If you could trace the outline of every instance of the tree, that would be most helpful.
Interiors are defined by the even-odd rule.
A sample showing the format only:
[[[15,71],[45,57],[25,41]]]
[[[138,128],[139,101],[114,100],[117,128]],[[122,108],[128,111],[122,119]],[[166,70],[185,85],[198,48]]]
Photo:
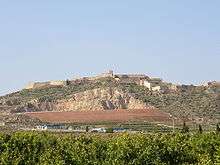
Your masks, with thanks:
[[[186,126],[186,124],[184,120],[182,131],[180,132],[184,133],[188,133],[189,132],[189,128],[190,127]]]
[[[216,133],[220,133],[220,128],[218,123],[216,126]]]
[[[106,129],[106,133],[113,133],[114,132],[112,127]]]
[[[69,86],[71,83],[71,81],[67,79],[65,83],[66,86]]]
[[[202,134],[203,130],[201,125],[199,123],[199,133]]]
[[[89,132],[89,128],[90,127],[86,126],[86,132]]]

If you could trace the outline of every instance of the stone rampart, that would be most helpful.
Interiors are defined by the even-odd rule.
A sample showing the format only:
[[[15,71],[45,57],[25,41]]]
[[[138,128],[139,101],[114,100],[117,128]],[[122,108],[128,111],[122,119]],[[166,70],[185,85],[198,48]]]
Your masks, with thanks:
[[[28,84],[25,88],[26,89],[35,89],[47,87],[54,86],[64,86],[65,85],[65,81],[49,81],[47,82],[32,82]]]

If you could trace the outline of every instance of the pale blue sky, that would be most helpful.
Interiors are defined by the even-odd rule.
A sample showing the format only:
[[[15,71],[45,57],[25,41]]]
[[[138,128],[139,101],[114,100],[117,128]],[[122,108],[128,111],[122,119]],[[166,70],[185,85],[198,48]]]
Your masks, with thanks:
[[[87,75],[99,73],[111,69],[121,73],[145,73],[150,76],[161,77],[165,80],[177,83],[196,84],[212,80],[220,80],[220,0],[150,0],[58,0],[0,0],[0,95],[20,89],[30,81],[41,81],[71,78],[80,75]]]

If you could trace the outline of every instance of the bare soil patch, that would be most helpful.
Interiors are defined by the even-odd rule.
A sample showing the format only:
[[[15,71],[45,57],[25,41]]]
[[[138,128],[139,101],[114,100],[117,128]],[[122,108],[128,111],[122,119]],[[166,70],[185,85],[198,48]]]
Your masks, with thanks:
[[[118,122],[139,121],[169,121],[171,120],[169,114],[167,113],[162,112],[156,109],[118,109],[120,110],[115,110],[95,111],[84,111],[78,112],[74,111],[68,112],[29,112],[24,114],[27,115],[31,117],[37,118],[44,122],[61,123],[85,123],[106,122]]]

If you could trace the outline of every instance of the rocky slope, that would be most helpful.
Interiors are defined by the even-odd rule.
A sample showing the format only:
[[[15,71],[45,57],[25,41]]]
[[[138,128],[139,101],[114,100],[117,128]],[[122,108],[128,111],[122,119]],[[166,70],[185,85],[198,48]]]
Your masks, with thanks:
[[[134,98],[131,94],[125,93],[123,91],[116,88],[106,88],[102,89],[98,88],[98,89],[89,90],[87,91],[74,94],[71,99],[65,100],[67,99],[59,100],[56,102],[55,109],[58,111],[84,111],[88,110],[92,111],[97,110],[103,110],[124,109],[138,109],[145,108],[146,104],[143,102],[139,100]]]
[[[13,113],[25,112],[42,111],[89,111],[102,110],[125,109],[138,109],[147,108],[146,104],[138,99],[134,98],[131,94],[124,92],[120,89],[115,87],[109,87],[105,88],[98,88],[90,90],[87,90],[83,92],[75,93],[71,94],[68,98],[59,99],[51,101],[41,101],[41,99],[33,99],[27,102],[22,104],[17,104],[18,100],[14,100],[2,102],[2,104],[6,105],[3,110],[3,105],[2,108],[2,112],[8,108],[9,111]]]

